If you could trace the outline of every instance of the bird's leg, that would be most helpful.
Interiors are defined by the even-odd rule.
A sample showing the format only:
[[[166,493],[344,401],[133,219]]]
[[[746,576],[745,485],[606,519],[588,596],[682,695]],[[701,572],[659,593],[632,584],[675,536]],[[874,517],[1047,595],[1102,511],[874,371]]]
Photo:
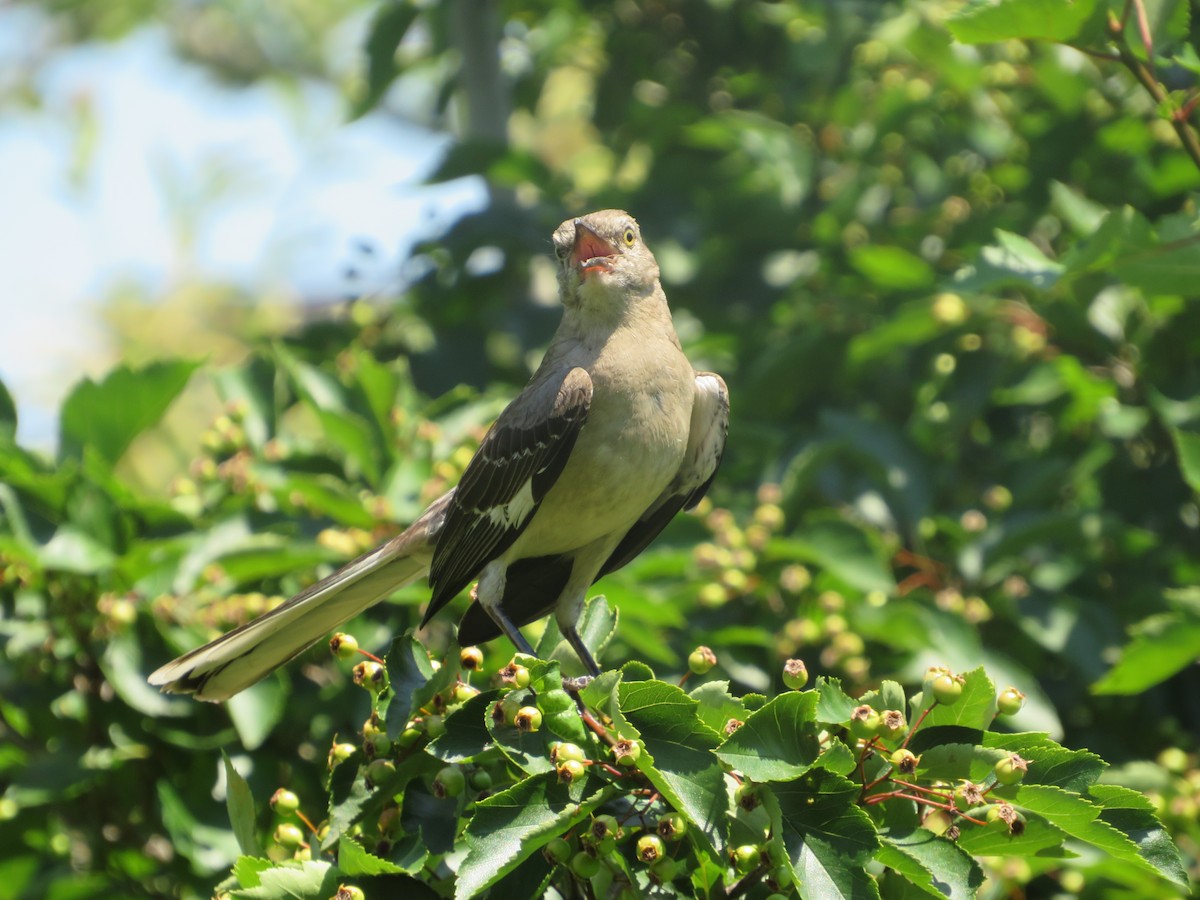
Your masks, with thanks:
[[[559,626],[561,632],[576,653],[580,661],[590,676],[595,677],[601,675],[601,670],[573,624],[565,627],[560,621]]]
[[[477,599],[489,616],[520,652],[536,657],[535,651],[518,628],[508,616],[501,605],[506,581],[506,565],[499,560],[494,560],[483,569],[478,584]]]

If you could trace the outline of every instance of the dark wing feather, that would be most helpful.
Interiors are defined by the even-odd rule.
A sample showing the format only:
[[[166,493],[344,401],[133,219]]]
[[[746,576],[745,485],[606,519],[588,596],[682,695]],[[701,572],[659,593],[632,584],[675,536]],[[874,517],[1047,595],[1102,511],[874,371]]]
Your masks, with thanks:
[[[510,547],[536,512],[537,507],[563,470],[588,413],[592,394],[591,378],[583,368],[573,368],[557,383],[533,384],[502,412],[466,469],[457,488],[434,551],[429,578],[433,594],[422,625],[477,576],[482,568]]]
[[[507,568],[501,608],[517,628],[542,618],[552,612],[556,603],[570,576],[573,560],[569,554],[516,560]],[[475,602],[468,607],[458,626],[458,639],[461,646],[483,643],[501,635],[501,631],[480,603]]]
[[[722,379],[713,373],[698,373],[696,377],[696,395],[693,406],[687,448],[678,473],[671,483],[631,528],[614,550],[597,575],[597,579],[628,564],[652,542],[680,510],[693,508],[709,489],[723,456],[728,428],[729,406],[728,391]]]

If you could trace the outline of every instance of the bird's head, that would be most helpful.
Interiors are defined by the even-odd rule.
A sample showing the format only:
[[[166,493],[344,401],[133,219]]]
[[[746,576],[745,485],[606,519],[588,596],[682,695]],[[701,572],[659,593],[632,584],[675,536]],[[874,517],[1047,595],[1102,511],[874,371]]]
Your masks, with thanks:
[[[564,302],[569,305],[609,304],[652,293],[660,277],[656,259],[643,242],[638,224],[634,218],[624,211],[611,209],[599,211],[564,221],[555,231],[552,238],[559,267],[559,281]]]

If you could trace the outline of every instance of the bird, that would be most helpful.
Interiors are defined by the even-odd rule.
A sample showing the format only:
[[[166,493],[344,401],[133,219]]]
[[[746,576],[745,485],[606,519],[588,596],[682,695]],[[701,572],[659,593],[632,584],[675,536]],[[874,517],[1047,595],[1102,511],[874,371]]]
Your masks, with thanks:
[[[608,209],[565,220],[552,234],[563,316],[536,372],[490,427],[455,487],[433,501],[406,530],[315,583],[280,606],[159,668],[147,680],[165,692],[191,694],[199,700],[223,701],[254,684],[354,616],[425,574],[432,592],[421,627],[473,581],[474,598],[458,625],[458,644],[469,647],[505,635],[521,653],[535,654],[519,628],[551,614],[585,669],[593,677],[602,671],[576,629],[591,584],[635,559],[680,511],[694,507],[710,488],[725,452],[730,396],[720,375],[696,371],[680,346],[656,262],[635,219],[624,210]]]

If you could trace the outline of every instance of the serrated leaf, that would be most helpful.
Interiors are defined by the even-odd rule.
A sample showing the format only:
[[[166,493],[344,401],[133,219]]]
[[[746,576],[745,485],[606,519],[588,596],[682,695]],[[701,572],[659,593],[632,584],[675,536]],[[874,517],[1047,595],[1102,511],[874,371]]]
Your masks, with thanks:
[[[1039,817],[1031,817],[1026,820],[1024,831],[1019,835],[1010,834],[1006,829],[994,826],[976,825],[960,819],[962,829],[956,843],[966,852],[976,857],[1001,856],[1035,856],[1045,858],[1067,858],[1074,855],[1063,847],[1064,833]]]
[[[998,0],[971,0],[947,18],[946,26],[957,41],[970,44],[991,43],[1015,39],[1066,42],[1075,36],[1095,10],[1098,0]]]
[[[241,856],[235,863],[232,871],[240,886],[244,888],[255,887],[261,883],[261,872],[277,864],[271,860],[256,856]]]
[[[1166,613],[1146,620],[1137,626],[1137,633],[1133,640],[1122,649],[1121,656],[1116,665],[1091,687],[1092,693],[1122,695],[1139,694],[1169,678],[1200,659],[1200,619],[1188,613]]]
[[[1141,855],[1138,846],[1126,835],[1100,817],[1101,808],[1076,793],[1048,785],[1022,784],[1014,787],[998,788],[992,794],[1002,797],[1023,812],[1041,816],[1064,833],[1099,848],[1104,853],[1155,875],[1163,875],[1162,871]]]
[[[389,861],[370,854],[359,844],[350,838],[343,837],[338,843],[338,868],[345,876],[368,876],[386,874],[403,874],[405,870]]]
[[[248,900],[326,900],[338,891],[339,873],[329,862],[310,860],[301,863],[293,862],[278,863],[257,873],[258,884],[250,888],[233,891],[231,896]]]
[[[221,753],[226,781],[226,806],[232,830],[242,853],[248,857],[256,857],[261,855],[255,830],[255,814],[253,797],[247,781],[237,771],[223,748]]]
[[[936,704],[924,721],[924,725],[931,727],[945,725],[953,725],[982,731],[990,725],[996,713],[996,691],[995,686],[982,667],[962,674],[964,680],[962,694],[953,705]]]
[[[741,701],[730,694],[728,681],[715,680],[704,683],[691,691],[688,695],[699,704],[697,711],[701,721],[718,734],[723,734],[730,719],[744,722],[749,714]]]
[[[60,419],[60,459],[82,459],[85,448],[95,453],[110,466],[117,463],[137,436],[157,423],[191,378],[199,363],[177,360],[152,363],[142,368],[133,368],[127,365],[118,366],[99,382],[83,379],[71,392],[63,404]]]
[[[410,630],[394,639],[385,660],[388,677],[389,692],[379,711],[386,719],[388,737],[394,741],[404,730],[411,715],[415,692],[425,687],[435,673],[424,646],[414,639]]]
[[[676,686],[654,681],[622,683],[617,687],[618,705],[623,735],[631,731],[642,740],[645,751],[636,764],[670,805],[687,817],[713,851],[723,853],[726,844],[725,827],[729,802],[723,773],[713,752],[720,743],[720,736],[700,720],[696,702]]]
[[[857,701],[845,693],[842,688],[840,679],[821,676],[816,680],[815,689],[818,695],[818,702],[815,714],[817,721],[827,724],[844,724],[848,722],[855,707],[859,705]]]
[[[568,786],[559,781],[552,771],[529,777],[510,788],[479,802],[465,832],[465,841],[468,851],[457,873],[454,896],[459,900],[475,896],[497,882],[535,851],[585,818],[614,792],[592,777]]]
[[[785,849],[802,897],[808,900],[855,900],[879,897],[877,885],[864,868],[880,845],[876,827],[869,817],[857,804],[860,786],[841,776],[822,768],[814,768],[797,780],[774,785],[771,792],[764,795],[764,803]]]
[[[1081,793],[1087,791],[1093,784],[1107,765],[1098,755],[1086,750],[1073,750],[1063,747],[1041,733],[998,734],[989,732],[983,736],[982,744],[990,748],[1018,754],[1032,763],[1025,779],[1027,783],[1049,785]]]
[[[1189,881],[1180,851],[1162,824],[1153,813],[1153,806],[1145,796],[1133,790],[1115,785],[1093,785],[1087,797],[1101,807],[1100,815],[1103,820],[1129,838],[1137,847],[1139,855],[1165,878],[1187,888]]]
[[[759,710],[751,714],[742,726],[722,743],[716,754],[728,766],[754,781],[788,781],[800,776],[810,768],[822,753],[817,733],[818,728],[815,718],[818,696],[814,690],[801,693],[791,692],[777,696]]]
[[[900,874],[916,887],[933,897],[946,897],[952,900],[970,900],[983,881],[983,870],[973,859],[953,842],[936,835],[925,829],[917,827],[904,830],[888,829],[880,833],[882,845],[876,855],[877,861]]]
[[[445,718],[445,731],[425,748],[428,753],[447,763],[460,763],[469,761],[493,746],[492,739],[486,725],[486,718],[490,716],[493,705],[501,696],[501,691],[487,691],[471,697],[459,708]]]

